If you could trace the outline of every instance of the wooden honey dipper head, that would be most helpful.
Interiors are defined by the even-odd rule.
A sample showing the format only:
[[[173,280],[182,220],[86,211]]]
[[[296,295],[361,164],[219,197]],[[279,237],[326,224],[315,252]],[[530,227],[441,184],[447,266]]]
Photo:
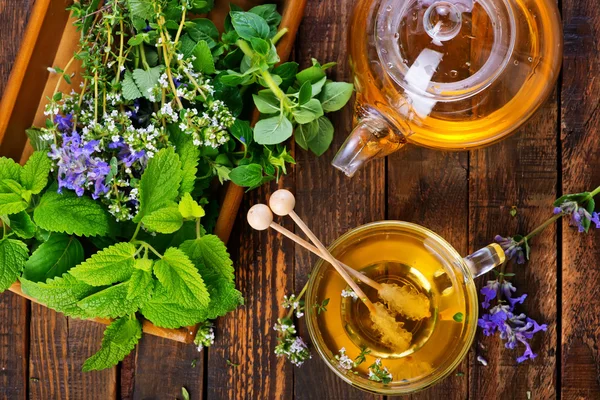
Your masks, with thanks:
[[[264,204],[257,204],[250,208],[247,214],[247,220],[249,224],[253,229],[261,231],[268,229],[273,221],[273,214],[268,206]]]
[[[294,196],[289,190],[281,189],[274,192],[271,196],[269,200],[269,206],[273,213],[280,216],[284,216],[288,215],[292,213],[295,207],[296,201]]]

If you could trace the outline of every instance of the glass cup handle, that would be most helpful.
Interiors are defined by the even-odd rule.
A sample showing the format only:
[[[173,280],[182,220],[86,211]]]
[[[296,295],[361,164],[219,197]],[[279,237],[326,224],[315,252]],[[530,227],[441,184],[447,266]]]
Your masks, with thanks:
[[[504,251],[501,246],[495,243],[493,243],[485,247],[464,258],[465,262],[471,271],[474,278],[478,277],[490,271],[494,268],[500,265],[506,261],[506,257]]]

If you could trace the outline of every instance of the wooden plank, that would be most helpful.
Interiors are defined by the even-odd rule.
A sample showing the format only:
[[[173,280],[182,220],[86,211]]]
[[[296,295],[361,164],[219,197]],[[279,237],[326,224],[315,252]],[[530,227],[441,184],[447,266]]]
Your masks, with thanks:
[[[594,189],[600,185],[600,81],[598,77],[600,70],[600,44],[597,38],[600,31],[600,13],[597,2],[592,0],[580,1],[566,0],[562,2],[565,34],[565,51],[561,100],[562,186],[564,194]],[[562,375],[561,394],[564,399],[600,398],[600,332],[599,328],[600,300],[600,267],[599,230],[584,236],[564,223],[562,231]]]
[[[144,335],[137,349],[137,354],[135,362],[135,369],[133,398],[148,400],[152,399],[181,398],[181,388],[185,387],[188,391],[191,399],[201,399],[203,391],[204,357],[204,353],[199,353],[193,344],[176,343],[168,339],[160,338],[148,335]],[[130,371],[127,367],[121,371]],[[121,394],[122,398],[127,392]]]
[[[0,347],[0,399],[25,399],[27,395],[27,386],[28,378],[27,374],[29,346],[28,321],[28,306],[26,300],[14,294],[6,292],[0,295]],[[3,93],[15,58],[19,48],[20,43],[33,0],[8,0],[0,2],[0,35],[3,39],[3,45],[0,54],[0,93]]]
[[[363,224],[385,218],[385,160],[378,160],[369,164],[352,178],[348,178],[329,164],[351,129],[353,106],[349,105],[342,111],[330,116],[335,128],[335,138],[330,150],[319,158],[297,147],[295,154],[297,164],[295,172],[296,182],[297,213],[326,245],[350,229]],[[309,67],[313,57],[324,63],[334,61],[339,63],[328,73],[332,80],[351,81],[351,72],[347,62],[348,51],[347,34],[348,24],[353,8],[353,1],[336,0],[325,2],[309,2],[298,35],[294,58],[302,68]],[[349,385],[336,376],[319,357],[313,346],[311,350],[313,358],[300,367],[294,369],[294,398],[298,400],[309,399],[371,399],[380,397],[364,392]],[[295,294],[302,289],[317,258],[299,246],[295,246]],[[309,337],[304,320],[300,325],[300,333],[307,342]]]
[[[441,235],[462,254],[466,255],[468,251],[467,233],[468,205],[468,153],[447,153],[411,146],[389,157],[388,170],[388,219],[404,220],[422,225]],[[456,370],[440,384],[410,397],[416,399],[466,399],[468,391],[468,363],[464,361]],[[457,376],[455,372],[463,372],[463,376]]]
[[[557,173],[557,98],[554,94],[543,106],[533,118],[517,134],[494,146],[471,152],[469,171],[469,243],[471,252],[490,243],[496,234],[511,236],[518,233],[526,234],[552,215],[552,203],[556,195]],[[470,398],[527,398],[527,391],[534,398],[547,399],[556,398],[556,381],[557,257],[556,230],[553,225],[544,234],[532,240],[532,253],[530,261],[523,266],[511,267],[506,271],[516,273],[511,279],[520,294],[527,292],[529,296],[520,310],[539,322],[548,324],[548,331],[538,335],[531,343],[538,358],[519,364],[514,360],[523,353],[523,347],[519,345],[515,350],[506,349],[498,336],[484,337],[479,329],[471,355],[469,372]],[[478,288],[483,287],[488,279],[494,279],[492,273],[477,280]],[[489,366],[484,366],[475,360],[479,353],[487,359]],[[510,214],[511,206],[516,206],[518,211],[514,218]]]
[[[272,328],[280,312],[279,303],[283,296],[291,292],[294,262],[291,247],[271,231],[257,232],[252,230],[246,222],[246,214],[250,206],[259,203],[265,203],[269,194],[278,188],[274,183],[247,194],[239,213],[237,224],[228,247],[235,262],[236,272],[236,286],[244,295],[245,305],[217,320],[215,344],[209,349],[206,376],[207,399],[292,399],[292,369],[290,364],[275,356],[274,349],[277,344],[276,335]],[[293,189],[293,176],[280,180],[282,186]]]
[[[68,318],[45,307],[37,304],[32,304],[31,321],[30,355],[29,374],[29,395],[33,399],[116,399],[117,394],[116,375],[116,368],[86,373],[80,371],[84,361],[99,349],[102,336],[105,327],[97,323]]]

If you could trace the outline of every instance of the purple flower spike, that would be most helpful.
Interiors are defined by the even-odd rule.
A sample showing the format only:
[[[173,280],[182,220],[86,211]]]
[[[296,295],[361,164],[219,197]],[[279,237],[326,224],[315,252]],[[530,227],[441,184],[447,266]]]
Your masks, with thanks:
[[[488,281],[487,285],[481,289],[480,293],[484,295],[484,300],[482,303],[482,307],[486,309],[490,308],[490,303],[495,299],[497,295],[498,286],[498,282],[497,280],[495,281]]]
[[[57,129],[61,132],[68,132],[72,130],[73,128],[73,120],[72,122],[73,115],[69,113],[66,116],[56,115],[54,119],[54,123],[57,124]]]
[[[596,227],[600,227],[600,224],[596,222],[598,218],[597,213],[591,214],[584,207],[579,205],[576,201],[566,201],[559,206],[555,208],[555,213],[558,214],[556,211],[558,209],[566,215],[571,215],[570,225],[577,227],[579,232],[586,232],[586,225],[587,221],[596,223]],[[594,220],[594,214],[597,217]]]
[[[511,237],[503,237],[499,235],[496,235],[494,240],[502,247],[508,260],[516,259],[517,264],[524,264],[526,260],[525,257],[525,253],[521,245]]]
[[[526,298],[528,294],[523,294],[523,295],[517,298],[515,298],[511,297],[512,293],[516,291],[516,289],[510,282],[506,281],[504,281],[501,285],[504,296],[506,300],[510,303],[511,307],[512,310],[516,304],[522,304]]]
[[[596,225],[596,228],[600,229],[600,214],[596,212],[595,211],[592,215],[592,218],[589,220]]]

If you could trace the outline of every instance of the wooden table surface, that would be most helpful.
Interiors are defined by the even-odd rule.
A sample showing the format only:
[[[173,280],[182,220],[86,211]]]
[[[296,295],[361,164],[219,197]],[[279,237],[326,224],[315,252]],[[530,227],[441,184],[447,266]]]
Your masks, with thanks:
[[[516,134],[501,143],[482,150],[459,153],[444,153],[411,147],[386,159],[371,163],[353,179],[344,178],[328,164],[351,126],[351,106],[333,117],[337,132],[333,148],[319,159],[300,150],[295,153],[298,165],[279,185],[295,191],[298,201],[297,211],[326,243],[359,224],[385,219],[398,219],[419,223],[440,233],[464,255],[486,244],[497,234],[505,235],[528,231],[552,213],[552,202],[559,194],[592,189],[600,184],[600,10],[596,0],[560,0],[564,20],[565,52],[562,76],[553,95],[529,123]],[[185,385],[193,399],[367,399],[376,397],[352,388],[333,375],[313,351],[314,358],[298,369],[273,354],[276,340],[272,327],[281,310],[279,304],[284,295],[302,289],[315,258],[272,233],[255,233],[245,224],[243,216],[251,204],[264,201],[275,185],[258,190],[246,196],[230,246],[237,263],[237,285],[245,296],[247,305],[217,322],[217,341],[210,350],[199,353],[192,347],[145,335],[136,351],[117,368],[100,372],[80,373],[82,362],[98,348],[104,327],[94,323],[70,319],[7,292],[0,296],[0,398],[9,399],[168,399],[181,398],[181,387]],[[530,316],[549,325],[548,331],[532,341],[539,358],[517,365],[514,352],[504,348],[497,337],[487,338],[478,333],[475,344],[484,347],[489,366],[478,364],[473,350],[451,376],[439,385],[412,397],[416,399],[600,399],[600,231],[584,236],[561,223],[534,240],[531,262],[515,271],[514,285],[529,295],[524,307]],[[305,67],[312,57],[340,63],[333,73],[336,79],[348,80],[346,31],[353,0],[309,0],[293,58]],[[5,87],[34,0],[0,0],[0,91]],[[518,207],[517,217],[510,217],[510,206]]]

